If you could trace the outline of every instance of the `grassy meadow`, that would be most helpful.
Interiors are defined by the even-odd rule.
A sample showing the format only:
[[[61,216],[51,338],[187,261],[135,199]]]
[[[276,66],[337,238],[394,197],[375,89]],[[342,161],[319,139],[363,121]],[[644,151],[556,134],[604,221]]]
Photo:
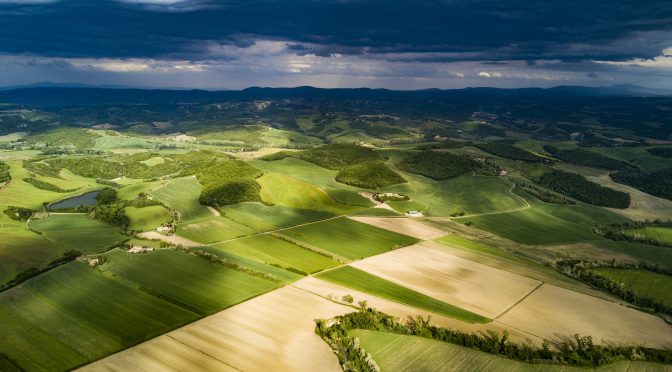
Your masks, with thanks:
[[[340,263],[328,257],[315,253],[295,244],[291,243],[268,234],[263,234],[234,240],[212,246],[223,251],[280,267],[297,269],[306,273],[313,273],[339,265]]]
[[[672,307],[672,276],[642,270],[607,268],[598,268],[594,270],[618,283],[623,283],[626,289],[635,292],[638,296],[650,298],[657,300],[663,303],[668,307]]]
[[[347,218],[343,217],[293,228],[279,232],[279,234],[302,243],[306,243],[340,257],[353,260],[385,252],[389,250],[416,243],[417,239],[355,221]]]

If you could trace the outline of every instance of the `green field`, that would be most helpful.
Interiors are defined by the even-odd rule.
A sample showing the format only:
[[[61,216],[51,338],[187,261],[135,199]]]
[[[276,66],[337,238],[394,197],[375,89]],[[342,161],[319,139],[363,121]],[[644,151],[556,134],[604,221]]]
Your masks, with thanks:
[[[201,186],[195,177],[186,177],[169,181],[166,185],[158,188],[152,191],[151,195],[157,198],[170,207],[179,213],[181,222],[185,222],[206,217],[213,216],[208,208],[200,204],[198,200],[201,192]]]
[[[209,244],[252,234],[257,231],[251,228],[224,217],[213,217],[192,222],[187,224],[182,224],[178,226],[176,234],[183,237],[199,243]]]
[[[26,370],[68,370],[142,341],[166,332],[184,323],[195,320],[197,315],[178,306],[157,298],[87,267],[79,262],[73,262],[50,271],[0,294],[0,344],[4,353]]]
[[[422,210],[426,216],[448,216],[453,213],[460,212],[471,214],[488,213],[520,209],[526,206],[524,202],[508,191],[512,185],[500,177],[466,175],[447,180],[437,181],[407,173],[403,175],[409,183],[384,188],[383,191],[399,193],[410,196],[411,202],[394,202],[389,205],[403,213],[409,210]]]
[[[170,211],[159,205],[149,206],[140,208],[134,207],[126,207],[125,212],[131,220],[129,227],[130,230],[138,230],[142,231],[153,230],[165,223],[171,222],[172,217]]]
[[[186,309],[201,314],[209,314],[240,302],[246,299],[278,287],[277,283],[234,270],[198,257],[171,250],[163,249],[154,252],[142,254],[133,254],[122,251],[115,251],[105,256],[109,261],[102,266],[102,270],[153,293],[157,294],[162,298],[182,306]]]
[[[45,237],[27,229],[25,223],[11,220],[2,213],[0,216],[0,236],[10,238],[0,239],[0,283],[4,283],[12,279],[18,274],[31,268],[44,265],[62,256],[63,253],[69,250],[68,248],[56,245]]]
[[[310,224],[281,231],[280,234],[291,239],[306,243],[347,259],[353,260],[381,253],[386,251],[416,243],[418,239],[365,224],[341,216],[341,218]]]
[[[287,207],[303,209],[318,210],[336,214],[343,214],[351,212],[357,209],[357,207],[338,203],[333,199],[323,190],[316,186],[292,177],[272,173],[268,173],[258,179],[258,181],[262,188],[261,193],[261,197],[265,204],[286,206]]]
[[[461,346],[415,336],[401,335],[383,332],[363,330],[351,330],[348,335],[359,338],[361,347],[367,352],[371,354],[382,371],[424,371],[428,372],[437,371],[456,370],[468,372],[490,371],[494,372],[559,371],[586,371],[591,369],[556,365],[539,365],[524,363]],[[669,371],[669,366],[654,363],[622,361],[596,369],[603,372],[612,371]]]
[[[307,273],[312,273],[337,266],[339,262],[313,252],[268,234],[264,234],[235,240],[214,245],[214,247],[223,251],[246,257],[266,263],[278,265],[284,268],[294,268]]]
[[[83,253],[93,253],[102,251],[124,241],[127,237],[119,233],[119,228],[89,218],[83,214],[53,214],[43,220],[32,221],[30,224],[31,228],[42,233],[43,236],[51,241],[57,246],[67,249],[79,250]]]
[[[659,301],[663,303],[668,307],[672,307],[672,276],[665,275],[643,270],[620,269],[612,268],[597,268],[595,271],[619,283],[623,283],[626,289],[635,292],[638,296],[651,298]]]
[[[672,228],[666,227],[645,227],[638,229],[631,229],[624,231],[625,234],[630,235],[635,237],[639,237],[650,238],[655,239],[661,242],[672,243]]]
[[[316,276],[321,279],[356,290],[367,293],[411,306],[423,309],[470,323],[485,323],[490,322],[490,319],[449,304],[444,302],[378,277],[361,270],[348,266],[344,266],[339,268],[327,271]]]
[[[506,238],[524,244],[555,244],[603,240],[591,231],[593,226],[600,223],[614,223],[627,222],[626,218],[615,214],[604,209],[583,204],[571,205],[558,205],[529,200],[531,208],[507,213],[485,214],[480,216],[460,218],[458,222],[471,222],[474,227],[491,232]]]
[[[243,225],[248,226],[259,231],[269,231],[325,219],[336,216],[332,213],[315,210],[294,208],[278,205],[269,206],[262,203],[254,202],[245,202],[237,204],[226,206],[220,208],[224,216]]]

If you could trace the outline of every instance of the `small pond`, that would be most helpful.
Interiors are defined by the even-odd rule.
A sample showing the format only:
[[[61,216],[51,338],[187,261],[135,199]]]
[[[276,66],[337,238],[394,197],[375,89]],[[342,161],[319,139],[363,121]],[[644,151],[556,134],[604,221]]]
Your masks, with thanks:
[[[69,208],[73,208],[79,206],[94,206],[96,203],[96,197],[100,191],[93,191],[90,192],[62,200],[49,205],[48,208],[50,210],[55,210]]]

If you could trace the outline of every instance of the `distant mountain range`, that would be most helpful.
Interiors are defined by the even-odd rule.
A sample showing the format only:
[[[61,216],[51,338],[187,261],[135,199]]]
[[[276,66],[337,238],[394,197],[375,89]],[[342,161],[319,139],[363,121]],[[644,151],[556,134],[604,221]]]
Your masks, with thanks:
[[[0,102],[43,106],[56,105],[72,105],[114,103],[156,103],[238,101],[291,99],[322,100],[402,100],[406,101],[421,100],[448,100],[456,98],[480,98],[495,97],[501,99],[520,97],[599,97],[603,96],[642,97],[672,96],[672,89],[653,89],[627,84],[604,87],[560,86],[549,88],[526,88],[512,89],[494,88],[432,89],[408,91],[362,88],[346,88],[328,89],[305,86],[292,88],[271,88],[253,87],[241,90],[224,90],[218,91],[171,89],[145,89],[111,86],[92,86],[81,84],[63,84],[46,82],[28,85],[0,88]]]

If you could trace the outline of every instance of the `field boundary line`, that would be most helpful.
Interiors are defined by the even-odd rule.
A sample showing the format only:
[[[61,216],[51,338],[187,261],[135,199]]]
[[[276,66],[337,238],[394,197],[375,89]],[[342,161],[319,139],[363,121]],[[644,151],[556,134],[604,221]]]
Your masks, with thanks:
[[[186,347],[206,356],[215,360],[230,367],[242,372],[243,370],[232,365],[211,355],[201,350],[195,348],[174,337],[169,333],[173,333],[172,332],[164,334],[167,336],[167,337],[177,342]]]
[[[541,281],[538,285],[513,304],[508,308],[492,320],[495,321],[497,320],[504,315],[513,308],[523,301],[529,296],[542,286],[546,282]]]

